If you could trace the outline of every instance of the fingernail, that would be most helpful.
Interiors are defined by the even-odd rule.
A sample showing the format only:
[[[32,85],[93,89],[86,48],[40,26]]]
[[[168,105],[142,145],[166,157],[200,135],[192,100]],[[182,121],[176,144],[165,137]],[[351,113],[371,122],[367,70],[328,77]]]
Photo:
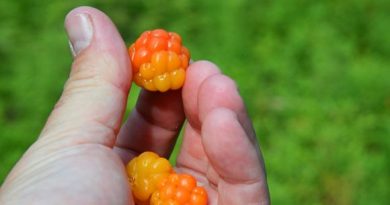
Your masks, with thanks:
[[[66,29],[68,36],[70,44],[70,46],[73,56],[77,56],[81,51],[89,46],[91,42],[93,35],[93,28],[91,19],[89,15],[88,14],[80,13],[81,14],[77,14],[69,16],[66,20]]]

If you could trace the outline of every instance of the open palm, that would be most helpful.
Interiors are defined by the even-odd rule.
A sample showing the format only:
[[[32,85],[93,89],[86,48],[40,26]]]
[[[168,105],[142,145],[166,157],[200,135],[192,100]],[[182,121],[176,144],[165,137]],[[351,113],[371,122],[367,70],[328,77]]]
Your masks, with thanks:
[[[79,52],[75,52],[75,59],[69,79],[66,84],[63,94],[49,118],[39,138],[24,155],[8,176],[0,190],[0,204],[134,204],[124,168],[124,164],[139,153],[146,151],[154,151],[165,157],[169,156],[184,122],[184,136],[176,167],[177,171],[193,174],[207,190],[209,195],[209,204],[270,204],[262,158],[251,123],[246,113],[244,104],[233,81],[222,74],[216,66],[206,61],[195,62],[189,66],[185,84],[182,90],[163,93],[153,93],[146,91],[141,91],[136,107],[130,115],[125,124],[121,126],[131,80],[131,72],[125,45],[110,20],[101,12],[92,8],[82,7],[72,11],[67,17],[66,26],[69,34],[80,22],[76,20],[82,15],[83,21],[88,20],[92,22],[93,38],[89,45]],[[69,35],[73,45],[74,38],[74,33]]]

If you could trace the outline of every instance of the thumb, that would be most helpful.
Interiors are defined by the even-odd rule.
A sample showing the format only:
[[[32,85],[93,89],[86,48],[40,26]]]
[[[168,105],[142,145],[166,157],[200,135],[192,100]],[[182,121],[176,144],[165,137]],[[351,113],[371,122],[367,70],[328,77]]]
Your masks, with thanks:
[[[74,59],[71,70],[70,76],[65,85],[63,93],[50,116],[40,136],[40,140],[51,138],[50,142],[60,143],[63,146],[85,143],[101,144],[107,146],[112,147],[124,113],[131,80],[131,74],[130,65],[126,48],[122,39],[115,27],[108,17],[101,12],[93,8],[87,7],[79,7],[68,14],[65,21],[65,25]]]

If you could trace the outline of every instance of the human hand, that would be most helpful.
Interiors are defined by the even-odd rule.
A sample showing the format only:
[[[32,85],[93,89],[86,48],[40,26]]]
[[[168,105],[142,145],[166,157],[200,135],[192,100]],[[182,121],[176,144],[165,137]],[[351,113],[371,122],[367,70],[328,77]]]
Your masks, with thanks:
[[[209,193],[209,204],[269,204],[269,199],[263,162],[251,123],[246,113],[244,104],[233,81],[222,74],[216,66],[206,61],[195,62],[188,67],[185,85],[181,91],[171,91],[164,93],[141,92],[136,107],[130,115],[125,124],[121,127],[131,80],[131,71],[126,46],[109,18],[99,11],[88,7],[82,7],[74,10],[68,14],[65,24],[72,44],[74,59],[70,75],[60,99],[56,105],[38,139],[27,151],[9,174],[0,190],[0,204],[134,204],[125,171],[124,166],[131,158],[144,151],[153,151],[165,157],[169,156],[185,119],[187,119],[181,151],[178,156],[176,168],[178,172],[192,173],[203,185]]]

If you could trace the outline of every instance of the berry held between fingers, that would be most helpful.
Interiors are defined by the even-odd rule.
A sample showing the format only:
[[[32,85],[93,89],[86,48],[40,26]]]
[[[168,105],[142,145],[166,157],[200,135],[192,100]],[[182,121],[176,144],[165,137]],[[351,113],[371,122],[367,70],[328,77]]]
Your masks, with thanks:
[[[129,178],[133,195],[137,204],[149,204],[149,199],[152,193],[156,190],[157,186],[164,178],[168,177],[173,170],[167,159],[159,157],[158,155],[152,152],[145,152],[130,161],[126,168]]]
[[[171,89],[172,90],[180,89],[184,83],[186,70],[189,64],[190,54],[187,48],[183,46],[181,37],[176,33],[172,32],[168,32],[162,29],[158,29],[151,31],[146,31],[129,47],[129,53],[133,71],[134,82],[138,85],[150,91],[157,91],[164,92]]]

